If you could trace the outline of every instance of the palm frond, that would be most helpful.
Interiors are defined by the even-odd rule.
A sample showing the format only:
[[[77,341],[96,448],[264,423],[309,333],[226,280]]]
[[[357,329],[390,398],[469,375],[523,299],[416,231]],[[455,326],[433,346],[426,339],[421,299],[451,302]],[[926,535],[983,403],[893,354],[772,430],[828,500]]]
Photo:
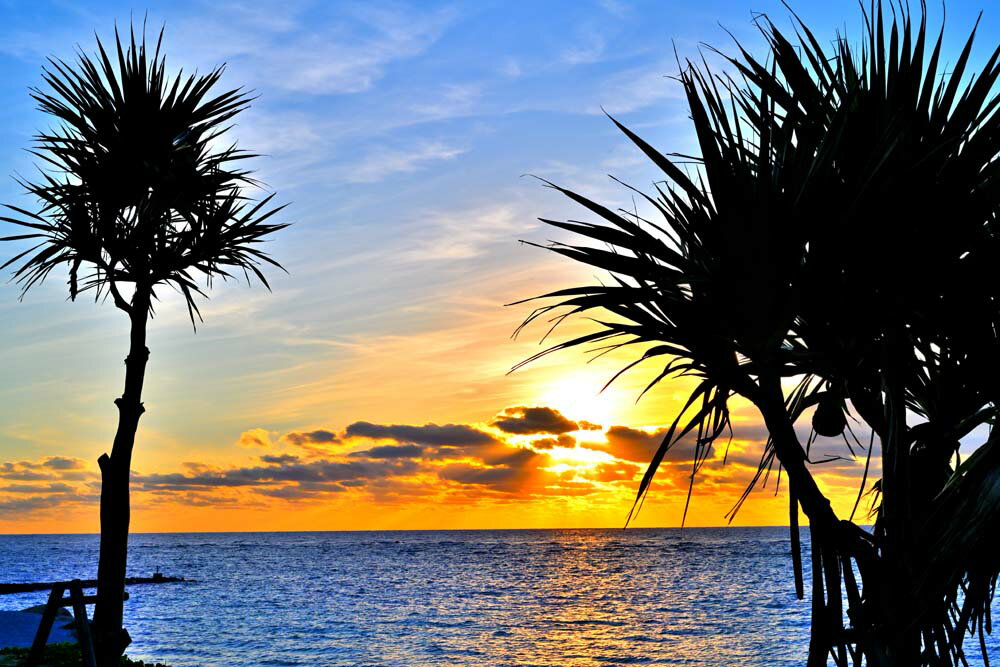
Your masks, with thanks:
[[[241,88],[214,93],[225,69],[219,66],[206,74],[168,75],[165,57],[161,54],[162,30],[152,50],[132,28],[124,40],[116,29],[112,56],[98,38],[96,55],[80,52],[73,63],[51,58],[42,76],[46,87],[31,90],[40,110],[59,120],[58,128],[36,135],[33,152],[45,166],[38,180],[20,182],[39,202],[37,213],[8,205],[13,214],[0,219],[31,231],[6,237],[8,241],[34,240],[41,243],[36,252],[19,253],[4,266],[15,266],[14,277],[25,292],[42,281],[59,265],[69,265],[71,298],[91,289],[99,296],[126,282],[149,292],[158,284],[171,284],[185,297],[193,325],[199,312],[193,298],[205,295],[192,280],[193,273],[201,273],[210,284],[212,277],[230,277],[232,269],[268,284],[261,268],[266,265],[281,267],[260,247],[271,235],[287,226],[270,221],[283,207],[271,207],[272,195],[251,202],[246,191],[258,185],[242,165],[252,154],[221,142],[234,117],[248,107],[253,97]]]
[[[971,30],[953,67],[942,74],[943,31],[930,36],[923,4],[918,16],[898,6],[887,19],[881,1],[869,4],[859,46],[843,38],[826,48],[797,16],[793,39],[764,17],[758,22],[769,48],[760,60],[738,45],[731,76],[715,74],[705,65],[688,63],[680,75],[699,149],[692,172],[679,167],[678,156],[660,152],[616,120],[611,119],[666,176],[666,184],[645,200],[661,218],[653,222],[613,211],[576,193],[556,188],[599,219],[599,223],[543,221],[583,240],[547,246],[560,255],[611,273],[615,284],[551,292],[524,324],[543,316],[588,316],[598,330],[552,346],[534,357],[599,341],[643,350],[621,372],[649,363],[663,364],[651,387],[684,371],[700,380],[639,484],[639,502],[668,449],[689,433],[697,433],[695,459],[726,430],[729,395],[741,394],[760,408],[771,430],[757,474],[734,508],[777,466],[790,474],[790,524],[797,525],[800,504],[810,517],[814,539],[814,641],[809,664],[822,664],[828,653],[838,665],[904,650],[914,664],[953,664],[962,659],[963,633],[989,630],[988,611],[1000,561],[971,555],[985,524],[993,530],[996,517],[991,486],[1000,464],[984,452],[958,466],[959,442],[996,421],[1000,367],[1000,300],[994,268],[1000,260],[1000,148],[1000,48],[993,50],[974,77],[969,72],[976,27]],[[794,434],[791,425],[812,411],[815,431],[825,436],[840,432],[852,456],[865,453],[864,493],[874,450],[882,454],[881,479],[874,481],[876,524],[873,536],[835,518],[802,468],[813,460]],[[868,445],[854,449],[846,433],[853,412],[872,430]],[[847,594],[852,632],[845,632],[841,593]],[[780,390],[783,377],[800,381],[788,396]],[[916,593],[906,587],[912,578],[925,582]]]

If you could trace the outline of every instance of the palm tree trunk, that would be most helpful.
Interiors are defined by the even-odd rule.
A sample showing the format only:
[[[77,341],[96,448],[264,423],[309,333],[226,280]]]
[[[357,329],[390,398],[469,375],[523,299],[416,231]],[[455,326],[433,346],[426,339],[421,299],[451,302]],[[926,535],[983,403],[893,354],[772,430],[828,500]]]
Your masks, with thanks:
[[[830,502],[819,488],[805,464],[806,457],[786,411],[779,375],[762,376],[760,390],[742,394],[754,402],[763,417],[774,446],[776,454],[788,477],[790,489],[806,514],[814,530],[822,531],[823,537],[833,532],[839,520],[833,510]]]
[[[842,577],[839,560],[854,558],[858,564],[864,585],[872,581],[871,571],[878,556],[874,546],[862,535],[863,531],[850,522],[840,520],[806,466],[806,455],[799,441],[785,406],[779,376],[771,375],[760,379],[760,391],[744,394],[754,402],[762,414],[777,456],[789,479],[789,491],[810,520],[812,560],[812,630],[807,665],[811,667],[823,667],[833,650],[838,664],[847,664],[846,643],[843,638]],[[851,612],[860,619],[862,610],[857,599]]]
[[[123,626],[123,613],[130,515],[129,480],[132,453],[139,420],[144,410],[141,399],[145,371],[149,353],[146,343],[146,328],[150,296],[147,291],[137,286],[129,312],[130,320],[130,350],[125,362],[126,374],[123,395],[115,401],[119,411],[119,420],[110,458],[106,453],[99,458],[102,480],[100,512],[101,530],[97,599],[94,616],[96,647],[100,667],[116,667],[130,640]]]
[[[910,532],[911,522],[907,500],[909,493],[909,445],[905,397],[905,374],[909,360],[907,356],[912,348],[902,328],[897,325],[889,325],[883,347],[883,383],[885,395],[885,421],[887,432],[883,453],[882,502],[883,541],[882,545],[886,593],[883,597],[884,613],[889,631],[887,652],[895,665],[918,664],[921,648],[920,630],[912,623],[913,612],[919,605],[919,601],[911,599],[914,573],[910,558],[912,543]]]

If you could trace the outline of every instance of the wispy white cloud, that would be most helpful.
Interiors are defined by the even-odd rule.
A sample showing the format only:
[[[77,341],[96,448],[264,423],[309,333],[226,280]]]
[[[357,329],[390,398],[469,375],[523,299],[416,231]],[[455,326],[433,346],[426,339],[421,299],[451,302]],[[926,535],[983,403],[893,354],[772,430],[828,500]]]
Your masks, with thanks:
[[[410,247],[399,256],[404,260],[434,261],[470,259],[484,254],[492,243],[511,240],[519,232],[535,227],[537,223],[532,216],[510,203],[494,203],[487,205],[468,208],[458,211],[437,211],[428,213],[421,217],[418,238],[409,242]]]
[[[218,13],[227,17],[230,24],[236,24],[267,32],[290,32],[300,27],[299,15],[308,8],[309,3],[301,0],[256,0],[252,3],[240,2],[221,2],[214,0],[210,3],[206,3],[208,7]]]
[[[607,12],[617,17],[622,18],[626,16],[630,13],[631,9],[628,5],[618,0],[599,0],[598,4]]]
[[[435,162],[452,160],[467,152],[460,139],[445,138],[428,140],[395,136],[393,131],[408,125],[389,118],[359,120],[355,126],[341,118],[323,117],[298,110],[270,109],[254,109],[247,112],[243,123],[231,133],[241,147],[267,158],[255,161],[253,166],[259,169],[257,176],[267,187],[278,190],[336,183],[374,183],[396,174],[412,173]],[[446,114],[443,108],[438,113]]]
[[[680,99],[682,95],[680,85],[669,77],[676,73],[677,65],[664,62],[645,64],[639,67],[616,72],[601,83],[598,95],[599,103],[588,108],[589,113],[601,113],[603,109],[612,114],[626,113],[642,109],[669,99]]]
[[[464,149],[448,145],[442,142],[420,142],[414,146],[406,148],[396,148],[380,147],[364,155],[361,160],[343,169],[342,177],[346,182],[365,183],[377,182],[391,175],[415,171],[431,162],[452,159],[462,154]]]
[[[230,61],[258,87],[312,95],[344,94],[368,91],[382,78],[391,64],[420,54],[432,45],[454,20],[454,12],[447,10],[424,11],[419,9],[389,8],[365,4],[353,7],[335,20],[325,17],[316,9],[299,5],[272,12],[283,17],[271,24],[264,19],[271,11],[213,12],[185,22],[177,31],[184,41],[185,51],[206,62]]]
[[[560,60],[569,65],[579,65],[596,63],[601,60],[604,55],[606,46],[606,38],[602,32],[592,27],[588,27],[578,32],[575,40],[576,44],[572,47],[563,51],[560,56]]]
[[[425,120],[434,119],[445,119],[469,113],[481,96],[484,87],[482,83],[450,83],[442,86],[436,91],[430,99],[419,101],[413,106],[413,110]]]
[[[648,160],[637,147],[630,143],[621,143],[615,145],[610,154],[601,162],[601,166],[610,170],[628,169],[646,164]]]
[[[281,156],[313,149],[322,143],[329,128],[329,123],[318,123],[315,115],[295,110],[266,111],[253,109],[246,112],[242,121],[232,134],[239,139],[240,146],[245,146],[256,154],[272,156]]]
[[[519,59],[512,57],[506,57],[502,62],[499,70],[502,75],[508,78],[515,79],[520,77],[522,73],[522,69]]]

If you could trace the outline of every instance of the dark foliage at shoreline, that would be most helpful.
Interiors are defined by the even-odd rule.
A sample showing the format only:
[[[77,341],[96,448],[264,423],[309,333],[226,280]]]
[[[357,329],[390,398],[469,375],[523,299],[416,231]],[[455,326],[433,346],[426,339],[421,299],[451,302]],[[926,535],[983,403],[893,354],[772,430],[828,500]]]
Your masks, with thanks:
[[[67,643],[47,645],[43,667],[78,667],[81,663],[81,654],[77,644]],[[18,648],[9,647],[0,649],[0,667],[18,667],[24,664],[30,650],[26,648]],[[122,667],[170,667],[162,663],[147,663],[141,660],[134,660],[122,655],[120,663]]]

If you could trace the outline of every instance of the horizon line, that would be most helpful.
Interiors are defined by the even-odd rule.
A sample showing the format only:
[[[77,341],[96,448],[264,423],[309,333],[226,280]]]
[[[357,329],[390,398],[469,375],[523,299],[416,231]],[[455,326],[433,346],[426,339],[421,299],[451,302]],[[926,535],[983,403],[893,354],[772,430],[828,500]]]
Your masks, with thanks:
[[[598,526],[582,527],[464,528],[406,528],[384,529],[338,529],[316,530],[218,531],[146,531],[130,532],[129,536],[140,535],[256,534],[309,534],[328,533],[443,532],[515,532],[538,531],[601,531],[618,530],[622,531],[637,530],[679,530],[770,528],[789,528],[788,524],[753,525],[661,526],[623,527],[602,527]],[[100,537],[100,532],[30,533],[8,533],[0,532],[0,537],[39,536],[64,536],[75,535]]]

